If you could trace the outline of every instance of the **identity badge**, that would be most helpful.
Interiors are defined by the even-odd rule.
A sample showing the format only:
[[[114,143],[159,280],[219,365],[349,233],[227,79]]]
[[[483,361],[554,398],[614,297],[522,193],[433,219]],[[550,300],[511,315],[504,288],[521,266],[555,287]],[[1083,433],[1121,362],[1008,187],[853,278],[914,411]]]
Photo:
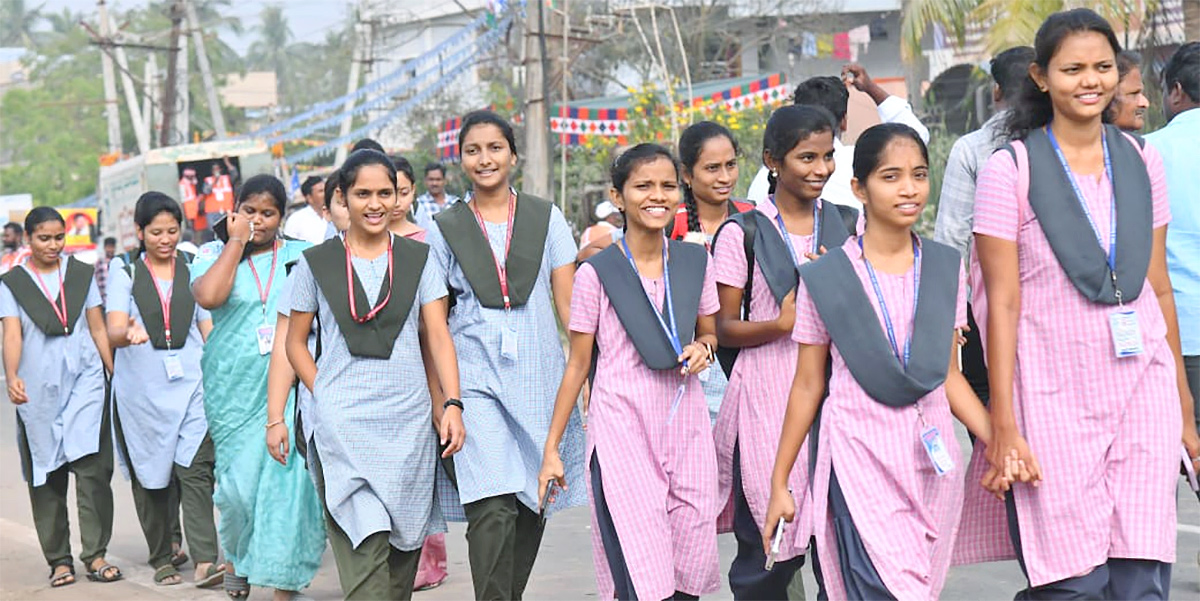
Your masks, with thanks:
[[[259,353],[264,356],[269,355],[272,351],[275,329],[273,325],[263,324],[256,329],[256,333]]]
[[[953,470],[954,466],[954,462],[949,453],[946,447],[938,429],[934,425],[922,430],[921,437],[922,444],[934,467],[939,476],[943,475]]]
[[[518,356],[518,348],[517,343],[518,337],[517,333],[512,327],[505,325],[502,329],[501,352],[503,357],[512,361],[516,361]]]
[[[1130,309],[1113,312],[1109,317],[1110,327],[1115,353],[1118,358],[1124,358],[1139,355],[1144,352],[1140,327],[1136,311]]]
[[[184,372],[182,364],[178,354],[172,352],[163,357],[163,362],[167,377],[169,381],[175,381],[183,378]]]

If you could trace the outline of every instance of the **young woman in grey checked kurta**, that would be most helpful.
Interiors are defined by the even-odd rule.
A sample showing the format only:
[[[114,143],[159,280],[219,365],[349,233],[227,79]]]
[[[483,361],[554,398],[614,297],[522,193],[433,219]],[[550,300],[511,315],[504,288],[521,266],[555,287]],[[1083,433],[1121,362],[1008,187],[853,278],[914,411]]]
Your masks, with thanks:
[[[397,195],[397,171],[387,156],[371,149],[353,152],[341,170],[341,184],[352,218],[344,240],[336,237],[304,253],[293,273],[287,350],[289,358],[303,384],[313,392],[316,422],[308,461],[325,505],[327,525],[345,599],[411,599],[422,544],[428,535],[445,531],[435,489],[439,436],[447,458],[463,445],[462,404],[458,399],[458,369],[446,317],[447,293],[439,267],[428,259],[428,245],[391,234],[388,228]],[[436,433],[431,426],[433,414],[421,347],[427,346],[439,389],[446,394]],[[322,356],[314,361],[307,342],[317,315]],[[379,439],[397,442],[383,449],[376,444]]]
[[[51,568],[50,583],[54,588],[75,582],[67,509],[68,473],[75,473],[82,547],[81,559],[87,567],[89,579],[111,582],[123,577],[120,570],[103,559],[112,532],[113,504],[110,484],[113,467],[103,368],[111,372],[112,360],[103,321],[103,310],[91,267],[73,259],[63,260],[61,255],[65,238],[65,222],[53,208],[37,207],[26,216],[25,227],[32,252],[28,263],[5,274],[0,290],[0,314],[4,327],[3,359],[9,400],[17,406],[18,442],[24,476],[28,484],[35,525],[45,559]]]
[[[538,515],[537,478],[555,397],[566,364],[555,316],[568,324],[576,247],[562,211],[543,200],[513,191],[508,179],[517,157],[512,127],[490,111],[467,114],[459,135],[462,169],[474,186],[469,198],[440,212],[428,234],[432,257],[445,273],[454,304],[448,316],[461,371],[465,427],[470,433],[461,452],[443,464],[456,484],[462,506],[445,505],[446,517],[468,520],[469,560],[477,599],[521,599],[535,560],[544,526]],[[582,430],[579,413],[573,412],[561,452],[571,490],[552,503],[547,513],[585,503]]]
[[[109,276],[107,325],[110,344],[115,350],[112,414],[118,460],[131,484],[138,517],[149,548],[149,562],[157,585],[174,585],[184,581],[174,564],[173,532],[179,518],[177,507],[182,500],[188,545],[195,562],[194,582],[199,586],[212,586],[222,579],[225,566],[216,564],[218,549],[213,507],[215,453],[204,412],[200,362],[205,338],[213,327],[210,313],[196,304],[190,292],[188,260],[176,250],[182,231],[183,214],[179,202],[159,192],[147,192],[136,202],[134,215],[142,250],[130,265],[115,261]]]

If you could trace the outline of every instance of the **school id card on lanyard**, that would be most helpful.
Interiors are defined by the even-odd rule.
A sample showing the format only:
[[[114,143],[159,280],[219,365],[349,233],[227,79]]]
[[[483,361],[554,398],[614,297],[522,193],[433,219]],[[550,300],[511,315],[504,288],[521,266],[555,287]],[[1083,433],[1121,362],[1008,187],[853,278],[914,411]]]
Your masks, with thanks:
[[[912,319],[902,351],[899,345],[886,301],[874,269],[863,251],[862,257],[882,314],[886,333],[894,354],[906,372],[910,361],[913,334],[916,326],[916,319],[919,297],[921,274],[920,247],[914,235],[913,242],[914,261],[913,266],[913,302]],[[938,476],[942,476],[954,470],[955,464],[937,427],[926,423],[919,400],[914,404],[920,428],[920,441]],[[860,236],[858,240],[861,252],[863,244]]]
[[[267,303],[276,271],[278,250],[278,242],[274,242],[272,249],[272,256],[270,272],[264,289],[255,265],[253,255],[247,259],[258,290],[262,309],[263,321],[256,329],[256,337],[260,356],[265,356],[271,354],[275,332],[275,325],[267,322]]]
[[[171,300],[174,290],[164,294],[150,265],[143,256],[143,261],[150,276],[159,301],[163,317],[165,338],[167,346],[167,351],[163,356],[163,364],[168,381],[176,381],[184,378],[184,370],[178,354],[172,347],[171,313]],[[172,259],[169,281],[174,282],[175,274],[175,263]]]
[[[664,298],[666,306],[666,319],[663,314],[656,306],[655,299],[643,286],[642,290],[646,297],[659,324],[671,345],[677,357],[682,355],[682,345],[679,337],[676,319],[673,305],[667,248],[668,240],[664,238],[663,243],[662,254],[664,289]],[[675,392],[670,407],[667,422],[671,422],[686,392],[687,378],[686,374]],[[621,241],[622,249],[641,285],[641,276],[626,240],[622,237]],[[687,368],[687,361],[682,364]]]
[[[1109,314],[1110,333],[1116,358],[1125,358],[1140,355],[1144,350],[1139,320],[1136,310],[1124,306],[1121,291],[1117,286],[1116,262],[1117,230],[1115,182],[1106,134],[1102,129],[1102,141],[1104,168],[1110,184],[1110,226],[1106,259],[1118,304],[1118,309]],[[1087,220],[1097,238],[1098,243],[1104,249],[1105,243],[1083,194],[1050,127],[1046,125],[1045,130],[1048,137]]]
[[[514,362],[518,359],[518,334],[511,318],[511,300],[509,290],[509,281],[506,262],[511,248],[515,215],[516,193],[510,189],[510,194],[508,206],[507,226],[505,236],[504,253],[505,259],[504,263],[492,251],[492,256],[495,263],[505,310],[505,325],[501,329],[501,357]],[[482,215],[473,199],[469,197],[463,202],[468,202],[473,211],[481,230],[484,240],[488,245],[490,250],[490,238]]]

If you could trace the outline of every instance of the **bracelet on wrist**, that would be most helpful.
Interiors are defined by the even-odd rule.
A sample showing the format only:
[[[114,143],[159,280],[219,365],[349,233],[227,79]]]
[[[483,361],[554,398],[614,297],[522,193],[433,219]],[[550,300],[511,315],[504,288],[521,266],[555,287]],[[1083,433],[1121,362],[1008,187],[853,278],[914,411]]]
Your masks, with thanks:
[[[464,410],[464,406],[461,400],[453,398],[449,398],[445,400],[443,406],[443,410],[447,409],[452,406],[459,408],[460,412]]]
[[[282,425],[286,424],[285,423],[283,419],[282,419],[271,422],[268,422],[265,427],[268,430],[275,426]]]

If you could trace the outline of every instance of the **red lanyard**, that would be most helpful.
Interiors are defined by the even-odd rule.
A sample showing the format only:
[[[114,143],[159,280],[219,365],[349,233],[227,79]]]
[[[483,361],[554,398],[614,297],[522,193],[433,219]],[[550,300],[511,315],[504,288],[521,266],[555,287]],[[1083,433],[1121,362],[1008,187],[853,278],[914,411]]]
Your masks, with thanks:
[[[66,331],[69,333],[67,309],[66,294],[60,260],[56,268],[56,273],[58,277],[59,289],[59,301],[61,301],[61,305],[52,298],[46,285],[41,275],[36,268],[31,267],[30,271],[32,271],[37,279],[41,288],[47,299],[51,304],[54,311],[58,319]]]
[[[364,316],[360,317],[357,311],[354,291],[353,270],[351,258],[351,253],[348,243],[345,244],[347,281],[350,313],[353,320],[360,324],[365,323],[375,318],[384,307],[389,303],[393,285],[393,241],[390,233],[387,250],[387,267],[388,289],[385,297],[378,306],[372,309]]]
[[[498,274],[505,310],[511,309],[509,290],[509,283],[507,275],[506,264],[502,264],[499,258],[492,252]],[[506,263],[512,241],[516,199],[514,194],[510,190],[505,247],[505,263]],[[482,231],[485,240],[490,247],[490,240],[483,217],[477,206],[477,202],[472,200],[471,205]]]
[[[272,254],[272,260],[270,272],[265,289],[263,287],[254,263],[254,259],[252,256],[248,258],[249,266],[255,279],[259,293],[264,317],[266,316],[266,306],[271,286],[275,275],[277,260],[278,243],[273,241]]]
[[[170,307],[171,299],[174,291],[173,286],[170,294],[164,295],[158,284],[155,276],[150,264],[143,257],[143,262],[151,276],[151,280],[154,285],[162,309],[166,342],[168,348],[170,348],[172,339],[171,328],[171,311]],[[170,279],[173,285],[175,274],[175,262],[173,258],[171,262]]]

